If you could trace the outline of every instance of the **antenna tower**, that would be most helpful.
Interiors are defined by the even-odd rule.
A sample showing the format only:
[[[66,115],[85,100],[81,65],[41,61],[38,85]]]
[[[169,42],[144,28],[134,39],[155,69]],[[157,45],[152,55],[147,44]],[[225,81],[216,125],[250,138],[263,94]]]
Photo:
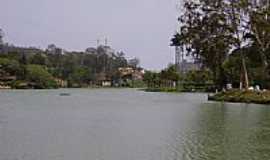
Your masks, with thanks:
[[[4,42],[3,41],[4,33],[2,29],[0,29],[0,45],[3,45]]]
[[[175,65],[177,72],[180,72],[180,69],[181,65],[180,67],[181,63],[181,50],[180,46],[175,46]]]
[[[184,54],[184,48],[183,50],[182,46],[175,46],[175,61],[176,71],[179,73],[183,73],[184,71],[184,65],[183,67],[184,63],[183,65],[185,59]]]
[[[97,47],[99,47],[100,43],[100,41],[101,40],[97,39]]]
[[[105,38],[105,46],[108,46],[108,40],[109,39]]]

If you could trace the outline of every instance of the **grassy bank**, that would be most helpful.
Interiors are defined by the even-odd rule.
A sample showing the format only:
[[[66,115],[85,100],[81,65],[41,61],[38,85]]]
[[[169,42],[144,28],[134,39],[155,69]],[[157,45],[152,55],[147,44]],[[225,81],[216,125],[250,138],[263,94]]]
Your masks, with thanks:
[[[145,88],[147,89],[143,89],[143,91],[150,92],[181,92],[175,88]]]
[[[208,92],[208,90],[206,89],[200,89],[184,88],[181,87],[177,88],[168,88],[165,87],[161,88],[149,88],[143,89],[144,91],[149,92],[173,92],[177,93],[186,92]]]
[[[270,104],[270,91],[257,92],[253,91],[247,91],[233,90],[231,91],[221,92],[211,96],[208,96],[208,100],[216,101],[220,101],[238,103],[247,103],[264,104]]]
[[[171,86],[162,85],[158,86],[149,86],[143,91],[150,92],[197,92],[201,93],[201,92],[205,93],[208,92],[212,92],[216,89],[214,89],[214,85],[211,83],[197,83],[191,82],[187,83],[187,82],[185,83],[180,83],[176,86],[175,87]]]

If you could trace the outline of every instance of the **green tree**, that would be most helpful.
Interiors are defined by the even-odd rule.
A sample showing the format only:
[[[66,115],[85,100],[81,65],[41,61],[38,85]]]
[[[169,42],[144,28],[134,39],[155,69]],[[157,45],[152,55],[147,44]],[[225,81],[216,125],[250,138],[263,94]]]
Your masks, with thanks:
[[[21,71],[21,69],[18,61],[6,58],[0,58],[0,69],[6,73],[10,75],[18,75]]]
[[[145,83],[146,83],[149,88],[151,88],[153,83],[153,73],[150,71],[146,71],[144,75],[144,79],[143,79]]]
[[[260,0],[255,4],[253,4],[253,5],[249,11],[250,13],[250,17],[251,33],[251,37],[254,42],[258,47],[258,51],[259,51],[262,62],[264,68],[267,68],[269,61],[270,56],[268,51],[270,47],[270,2],[267,0]]]
[[[185,0],[184,3],[184,8],[185,12],[179,17],[179,22],[181,23],[180,32],[176,34],[172,40],[173,45],[180,46],[193,56],[196,60],[201,62],[204,66],[210,69],[213,73],[215,82],[217,86],[222,87],[226,81],[222,65],[226,58],[231,48],[232,38],[229,25],[227,22],[226,13],[226,3],[222,0],[215,0],[211,1],[207,0],[193,1],[189,1]]]
[[[268,62],[270,59],[269,50],[270,52],[270,2],[265,0],[203,0],[193,1],[185,0],[183,3],[183,11],[179,18],[180,25],[179,32],[175,34],[172,40],[172,45],[182,47],[183,50],[192,55],[195,59],[200,61],[204,67],[209,68],[213,73],[215,83],[221,88],[227,80],[224,72],[223,63],[226,61],[230,54],[235,53],[239,54],[238,63],[233,65],[239,65],[240,68],[239,77],[240,86],[243,86],[246,90],[249,86],[249,79],[251,75],[247,64],[248,59],[247,54],[244,53],[249,46],[256,46],[256,51],[252,54],[255,54],[261,58],[262,72],[266,73],[266,69],[269,68]]]
[[[249,6],[249,0],[230,0],[228,1],[227,10],[227,21],[229,21],[231,33],[233,41],[232,46],[233,46],[239,51],[240,57],[240,63],[239,63],[241,67],[240,78],[240,89],[244,88],[243,87],[247,90],[249,86],[249,82],[248,71],[246,63],[246,58],[244,53],[242,52],[244,47],[248,44],[245,37],[249,32],[250,28],[249,17],[248,13],[249,14],[248,10]]]
[[[81,87],[85,84],[88,84],[89,82],[89,81],[93,80],[92,73],[91,75],[91,70],[89,68],[85,67],[77,67],[79,68],[75,68],[69,78],[69,80],[71,84],[71,85],[75,83]]]
[[[50,88],[55,88],[57,87],[56,83],[53,78],[51,74],[42,66],[38,65],[28,65],[26,66],[27,74],[27,80],[32,83],[33,83],[35,88],[43,89]]]
[[[45,54],[37,53],[35,54],[31,57],[30,58],[29,62],[31,63],[29,64],[45,65],[43,66],[48,65],[48,60]]]

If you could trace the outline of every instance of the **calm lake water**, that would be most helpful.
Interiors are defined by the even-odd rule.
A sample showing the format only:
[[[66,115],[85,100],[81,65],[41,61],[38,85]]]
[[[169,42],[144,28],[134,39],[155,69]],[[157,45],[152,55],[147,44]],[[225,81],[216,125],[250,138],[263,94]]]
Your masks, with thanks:
[[[207,102],[205,94],[182,94],[148,93],[131,89],[101,89],[97,90],[83,89],[73,89],[69,90],[45,90],[41,91],[27,90],[18,90],[14,91],[0,90],[0,160],[216,160],[265,160],[270,159],[270,106],[238,104],[227,104]],[[69,92],[72,96],[58,96],[63,92]]]

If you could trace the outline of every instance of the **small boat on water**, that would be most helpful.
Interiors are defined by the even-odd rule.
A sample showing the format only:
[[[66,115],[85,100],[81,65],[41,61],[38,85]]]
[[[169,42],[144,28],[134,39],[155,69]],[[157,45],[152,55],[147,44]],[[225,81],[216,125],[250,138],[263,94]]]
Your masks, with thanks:
[[[63,96],[70,96],[72,94],[68,93],[61,93],[58,95]]]

